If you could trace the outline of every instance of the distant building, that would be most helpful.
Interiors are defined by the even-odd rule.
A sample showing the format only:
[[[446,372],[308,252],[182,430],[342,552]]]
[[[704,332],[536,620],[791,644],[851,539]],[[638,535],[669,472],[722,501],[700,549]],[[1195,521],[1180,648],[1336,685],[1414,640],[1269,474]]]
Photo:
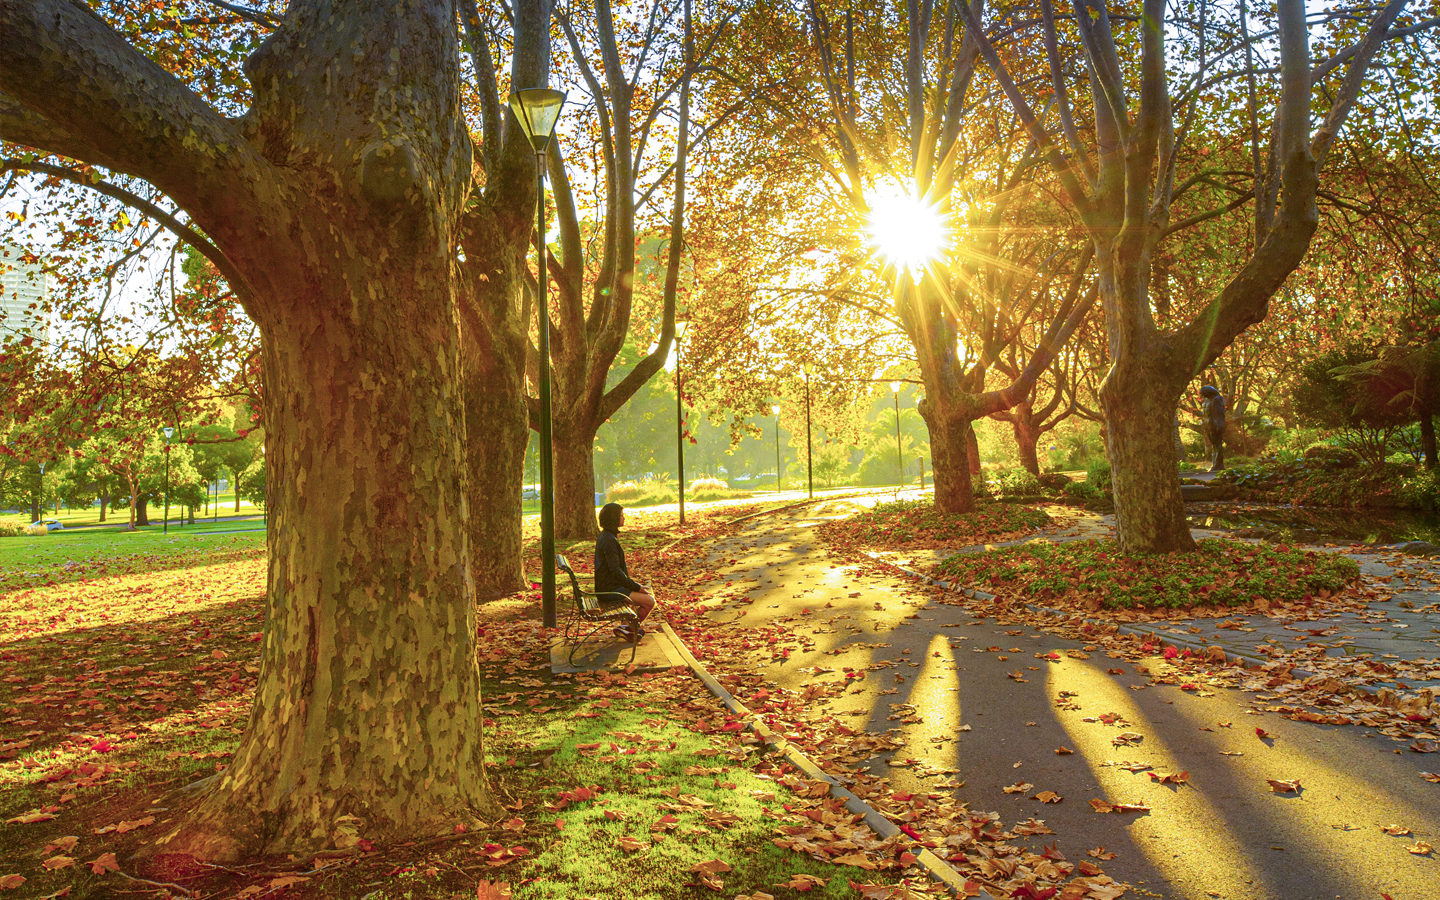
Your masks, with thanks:
[[[12,332],[28,332],[42,342],[49,342],[49,323],[41,308],[49,293],[48,275],[36,264],[24,262],[24,249],[12,244],[0,245],[0,314],[0,335]]]

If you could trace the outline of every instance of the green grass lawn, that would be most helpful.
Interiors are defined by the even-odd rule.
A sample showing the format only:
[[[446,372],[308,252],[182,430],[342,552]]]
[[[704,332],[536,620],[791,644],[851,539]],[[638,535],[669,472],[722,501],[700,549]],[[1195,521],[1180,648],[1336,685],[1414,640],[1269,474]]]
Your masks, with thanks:
[[[124,526],[128,521],[129,509],[108,509],[105,523],[99,523],[99,506],[82,508],[63,508],[57,513],[53,508],[42,510],[41,519],[57,519],[67,528],[100,524]],[[241,500],[237,514],[234,493],[221,493],[218,504],[212,501],[208,510],[196,509],[197,524],[202,517],[208,520],[217,515],[221,518],[238,516],[262,516],[263,510],[248,501]],[[27,510],[20,513],[0,513],[0,524],[12,523],[26,525],[32,521]],[[150,518],[157,523],[161,520],[164,510],[163,503],[149,508]],[[183,507],[171,506],[170,519],[172,527],[183,513]]]

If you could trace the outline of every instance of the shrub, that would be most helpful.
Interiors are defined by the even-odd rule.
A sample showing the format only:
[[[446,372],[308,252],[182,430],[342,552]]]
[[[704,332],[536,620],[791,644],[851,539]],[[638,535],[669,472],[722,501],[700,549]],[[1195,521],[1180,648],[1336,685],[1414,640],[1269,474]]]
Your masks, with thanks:
[[[1027,496],[1033,496],[1039,493],[1041,488],[1040,481],[1026,469],[1011,469],[998,472],[995,478],[997,492],[1002,496],[1020,497]]]
[[[1074,481],[1070,477],[1062,473],[1054,472],[1042,474],[1038,479],[1038,483],[1044,488],[1051,490],[1062,490]]]
[[[685,492],[688,499],[699,501],[726,499],[736,496],[725,481],[713,477],[703,476],[692,481]]]
[[[45,524],[32,524],[24,526],[24,534],[33,536],[48,535],[49,529]]]
[[[1086,483],[1093,486],[1097,491],[1104,491],[1110,489],[1112,484],[1111,467],[1107,459],[1103,458],[1093,458],[1087,465],[1086,472]]]
[[[1071,482],[1063,486],[1062,490],[1068,496],[1082,500],[1096,500],[1101,498],[1103,492],[1088,482]]]
[[[1434,509],[1440,506],[1440,470],[1431,470],[1418,472],[1402,481],[1396,492],[1396,498],[1404,507]]]
[[[30,526],[22,523],[8,523],[0,522],[0,537],[11,537],[24,536],[30,534]]]
[[[676,491],[667,481],[653,481],[639,482],[628,481],[615,483],[606,492],[607,502],[616,502],[626,506],[650,506],[677,502],[678,498]]]
[[[1304,452],[1304,458],[1308,461],[1319,463],[1324,467],[1336,471],[1355,468],[1360,462],[1360,457],[1356,452],[1348,448],[1323,445],[1312,446]]]

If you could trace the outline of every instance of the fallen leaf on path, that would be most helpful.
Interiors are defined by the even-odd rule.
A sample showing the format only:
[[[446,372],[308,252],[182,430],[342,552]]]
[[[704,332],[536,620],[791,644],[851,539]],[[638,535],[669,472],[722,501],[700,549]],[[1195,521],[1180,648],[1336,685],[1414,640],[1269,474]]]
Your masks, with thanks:
[[[77,836],[63,836],[46,845],[43,852],[47,854],[58,851],[67,852],[74,848],[79,840]]]
[[[796,874],[791,877],[790,881],[780,886],[790,888],[797,891],[807,892],[817,887],[825,887],[826,881],[815,876],[807,874]]]
[[[1095,812],[1102,813],[1117,813],[1149,811],[1150,807],[1140,804],[1113,803],[1096,798],[1091,800],[1090,804]]]
[[[1053,751],[1058,755],[1070,755],[1074,753],[1075,750],[1062,746]]]
[[[1033,788],[1033,784],[1025,782],[1020,782],[1006,787],[1002,789],[1006,794],[1023,793],[1027,792]]]
[[[1422,739],[1418,739],[1409,745],[1409,749],[1417,753],[1424,753],[1422,754],[1434,753],[1440,750],[1440,744],[1435,741]]]
[[[94,860],[88,863],[91,869],[92,874],[99,875],[103,874],[107,871],[119,871],[118,860],[113,852],[107,852],[99,856]]]
[[[1032,798],[1044,803],[1058,803],[1062,801],[1063,797],[1052,791],[1042,791]]]
[[[1433,849],[1432,845],[1426,842],[1421,841],[1414,845],[1406,847],[1407,852],[1417,855],[1425,856],[1430,854]]]
[[[1087,851],[1089,856],[1102,860],[1112,860],[1116,858],[1116,853],[1107,850],[1104,846],[1100,846]]]
[[[1112,737],[1112,745],[1117,746],[1128,746],[1142,741],[1144,737],[1143,734],[1134,732],[1122,732]]]
[[[1275,735],[1267,731],[1263,728],[1257,727],[1255,730],[1256,736],[1262,740],[1268,740],[1275,739]]]
[[[1427,781],[1433,783],[1440,783],[1440,773],[1424,772],[1423,771],[1419,774]]]
[[[496,883],[485,880],[478,882],[476,895],[479,900],[511,900],[512,892],[510,883]]]
[[[1272,779],[1266,779],[1273,792],[1280,793],[1300,792],[1301,788],[1301,783],[1299,779],[1289,781],[1285,781]]]
[[[1180,785],[1189,783],[1189,775],[1188,770],[1177,773],[1162,774],[1158,772],[1150,772],[1149,777],[1155,782],[1161,784],[1173,784]]]
[[[1392,824],[1385,826],[1381,826],[1381,830],[1385,833],[1392,836],[1406,836],[1411,834],[1411,830],[1407,827],[1396,824]]]

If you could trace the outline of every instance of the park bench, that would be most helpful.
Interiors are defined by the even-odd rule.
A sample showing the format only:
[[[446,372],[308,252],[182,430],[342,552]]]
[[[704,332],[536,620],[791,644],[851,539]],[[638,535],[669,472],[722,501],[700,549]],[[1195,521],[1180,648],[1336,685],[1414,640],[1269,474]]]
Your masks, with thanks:
[[[620,624],[633,628],[638,627],[639,617],[630,605],[628,595],[618,593],[585,591],[581,586],[575,572],[563,555],[556,554],[556,567],[569,576],[574,598],[573,614],[568,619],[564,636],[566,643],[570,646],[569,663],[573,667],[579,649],[601,632]],[[638,642],[628,642],[632,648],[629,662],[633,662]]]

